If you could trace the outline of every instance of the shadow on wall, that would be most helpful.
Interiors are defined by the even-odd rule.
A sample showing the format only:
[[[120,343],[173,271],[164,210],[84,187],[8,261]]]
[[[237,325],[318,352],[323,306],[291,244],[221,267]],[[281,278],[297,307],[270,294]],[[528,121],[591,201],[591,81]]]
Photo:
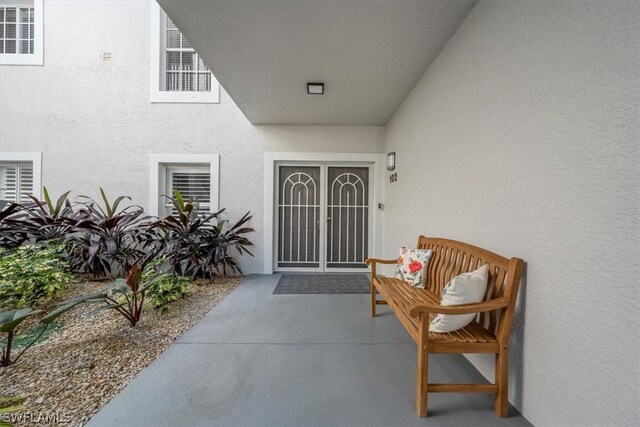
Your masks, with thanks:
[[[528,264],[525,262],[524,270],[522,274],[516,311],[513,322],[511,337],[510,348],[509,373],[510,373],[509,384],[513,391],[510,400],[513,406],[522,408],[523,398],[524,381],[523,376],[524,336],[526,305],[527,278]]]

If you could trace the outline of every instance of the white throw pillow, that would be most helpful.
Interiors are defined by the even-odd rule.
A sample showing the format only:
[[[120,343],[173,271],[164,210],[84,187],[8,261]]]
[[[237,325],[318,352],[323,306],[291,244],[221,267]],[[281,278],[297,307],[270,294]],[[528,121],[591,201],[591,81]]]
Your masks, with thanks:
[[[451,306],[478,303],[483,301],[488,281],[489,266],[486,264],[472,272],[463,273],[455,277],[445,286],[441,299],[441,306]],[[473,321],[478,313],[469,313],[471,314],[453,315],[447,315],[439,314],[434,317],[430,324],[430,331],[440,333],[450,332],[463,328]]]

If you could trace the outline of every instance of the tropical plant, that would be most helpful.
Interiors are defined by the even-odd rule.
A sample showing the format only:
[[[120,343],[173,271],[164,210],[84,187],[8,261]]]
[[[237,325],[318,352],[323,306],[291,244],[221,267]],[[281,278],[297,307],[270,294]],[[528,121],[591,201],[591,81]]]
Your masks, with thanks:
[[[64,247],[61,243],[54,241],[48,241],[4,251],[0,255],[0,305],[10,305],[16,308],[27,306],[37,306],[55,295],[58,291],[62,290],[67,283],[73,280],[73,276],[67,272],[69,265],[64,258]]]
[[[252,255],[247,248],[253,244],[243,235],[254,230],[243,226],[252,218],[247,212],[242,219],[228,230],[224,231],[226,220],[220,220],[214,225],[213,220],[218,218],[224,211],[224,209],[214,213],[199,213],[191,199],[185,202],[179,191],[174,191],[174,197],[164,196],[169,199],[178,216],[169,216],[152,224],[152,228],[160,230],[158,234],[164,236],[159,240],[163,243],[159,251],[160,256],[167,257],[171,273],[192,278],[211,278],[216,274],[226,275],[232,272],[241,272],[235,259],[230,253],[229,248],[235,248],[240,256],[245,253]]]
[[[137,227],[148,217],[143,217],[144,210],[138,206],[128,206],[120,210],[117,209],[124,200],[132,200],[127,196],[120,196],[110,203],[103,189],[99,188],[104,207],[88,196],[78,196],[85,201],[78,203],[81,207],[78,211],[78,220],[74,228],[74,232],[67,237],[67,248],[74,271],[80,271],[89,273],[95,278],[121,276],[144,257],[145,253],[142,249],[143,243],[138,236],[142,231]]]
[[[185,296],[191,283],[189,279],[171,274],[163,273],[160,269],[165,260],[164,258],[159,258],[150,262],[144,269],[142,280],[144,282],[149,282],[153,280],[157,277],[161,276],[148,290],[148,301],[157,314],[163,314],[167,312],[169,304],[182,298]]]
[[[167,217],[154,223],[152,227],[159,231],[158,235],[162,236],[161,240],[162,244],[158,249],[159,255],[166,258],[169,262],[170,272],[179,276],[200,277],[205,277],[206,266],[200,249],[205,239],[211,236],[212,232],[211,220],[218,217],[225,209],[212,213],[201,213],[196,209],[195,204],[192,200],[185,201],[179,191],[175,190],[174,197],[165,196],[171,203],[177,215]]]
[[[143,282],[141,269],[138,264],[134,264],[131,269],[126,279],[119,278],[113,281],[104,291],[89,295],[78,297],[62,303],[52,312],[54,314],[61,313],[82,304],[92,304],[97,303],[102,305],[91,312],[91,314],[95,314],[101,311],[108,310],[113,310],[117,312],[127,319],[133,328],[138,323],[142,316],[143,309],[147,295],[148,289],[154,285],[157,281],[161,280],[163,276],[157,276],[148,281]]]
[[[27,204],[21,205],[25,215],[15,218],[8,218],[5,222],[7,225],[15,227],[27,233],[28,236],[36,241],[41,241],[64,238],[73,228],[76,223],[75,213],[68,198],[69,191],[62,194],[54,205],[46,187],[43,187],[43,191],[44,201],[40,201],[36,197],[29,195],[33,202]]]
[[[31,345],[27,346],[15,359],[12,359],[12,353],[15,330],[19,324],[28,319],[28,318],[41,312],[41,310],[33,310],[29,308],[23,308],[15,310],[0,313],[0,333],[7,333],[6,342],[2,350],[2,356],[0,359],[0,366],[5,367],[17,362],[22,355]]]
[[[24,216],[21,205],[8,201],[0,200],[0,248],[13,248],[21,245],[28,237],[26,230],[15,226],[10,222],[20,219]]]
[[[10,414],[18,411],[22,409],[22,405],[26,399],[25,397],[4,396],[0,395],[0,427],[12,427],[11,418]]]
[[[53,326],[56,319],[73,307],[61,307],[46,314],[40,321],[40,326],[31,331],[27,336],[33,336],[15,358],[12,357],[12,353],[16,336],[16,328],[23,322],[32,316],[41,313],[41,310],[35,310],[27,307],[9,311],[0,312],[0,333],[7,334],[2,350],[2,356],[0,359],[0,367],[6,367],[15,364],[25,353],[30,348]]]
[[[161,315],[166,313],[169,308],[169,304],[185,297],[191,283],[190,279],[173,275],[165,274],[148,290],[150,304],[156,313]]]
[[[207,253],[207,259],[212,259],[216,270],[221,275],[226,276],[230,273],[242,273],[235,257],[230,254],[230,249],[234,249],[240,255],[247,254],[253,257],[253,253],[246,248],[254,244],[243,235],[255,231],[253,228],[244,226],[253,218],[248,211],[243,217],[226,231],[224,229],[228,221],[226,220],[219,221],[217,225],[213,227],[213,234],[214,238],[207,241],[202,247],[203,252]]]

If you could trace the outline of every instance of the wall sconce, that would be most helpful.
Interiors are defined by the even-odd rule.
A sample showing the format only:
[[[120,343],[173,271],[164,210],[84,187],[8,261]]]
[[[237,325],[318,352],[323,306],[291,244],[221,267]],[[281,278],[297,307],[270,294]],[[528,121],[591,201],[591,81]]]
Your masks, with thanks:
[[[387,155],[387,170],[392,171],[395,169],[396,163],[396,153],[394,152],[389,152]]]

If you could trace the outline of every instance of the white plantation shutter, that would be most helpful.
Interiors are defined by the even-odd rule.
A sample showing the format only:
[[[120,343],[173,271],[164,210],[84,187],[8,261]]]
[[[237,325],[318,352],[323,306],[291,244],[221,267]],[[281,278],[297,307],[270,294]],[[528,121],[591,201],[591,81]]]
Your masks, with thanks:
[[[17,170],[17,164],[0,164],[0,199],[15,202],[17,190],[16,186],[17,182],[16,176]]]
[[[19,179],[19,202],[24,203],[31,201],[29,195],[34,194],[33,183],[33,167],[31,163],[18,163]]]
[[[173,195],[174,190],[178,190],[181,194],[185,202],[192,198],[194,205],[200,212],[209,212],[211,208],[211,179],[210,168],[207,164],[202,166],[190,166],[186,167],[178,166],[167,166],[167,185],[168,195]],[[168,203],[165,207],[167,216],[176,213]]]
[[[31,162],[20,162],[16,163],[4,162],[0,162],[0,199],[15,202],[25,203],[30,201],[29,195],[33,193],[33,166]]]

